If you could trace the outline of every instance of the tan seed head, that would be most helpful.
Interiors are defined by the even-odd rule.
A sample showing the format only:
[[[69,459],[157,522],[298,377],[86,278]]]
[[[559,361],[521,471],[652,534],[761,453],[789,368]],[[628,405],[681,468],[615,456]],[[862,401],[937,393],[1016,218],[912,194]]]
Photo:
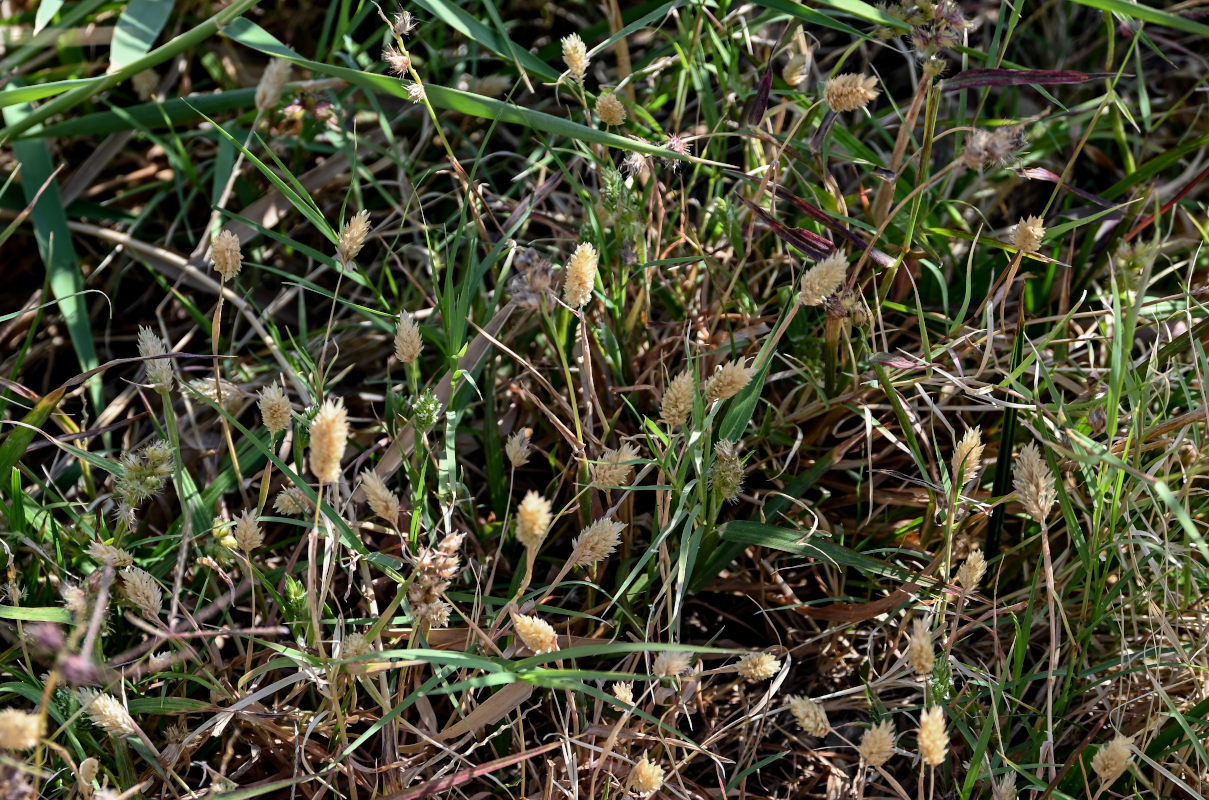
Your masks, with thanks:
[[[584,78],[589,65],[589,61],[585,44],[577,33],[573,33],[561,40],[563,59],[572,77],[582,84]]]
[[[77,690],[77,696],[85,713],[93,724],[114,738],[122,738],[136,734],[138,729],[134,721],[120,701],[110,695],[91,688]]]
[[[1091,764],[1093,770],[1101,783],[1107,785],[1113,783],[1129,766],[1132,761],[1132,738],[1124,736],[1118,733],[1109,743],[1100,747],[1093,757]]]
[[[739,675],[747,679],[756,681],[769,679],[778,673],[781,667],[781,661],[768,652],[748,653],[740,659],[737,668]]]
[[[827,298],[836,293],[846,276],[848,264],[845,254],[837,249],[806,272],[801,279],[799,296],[803,305],[812,306],[822,305]]]
[[[800,727],[809,735],[821,738],[827,735],[830,730],[830,724],[825,710],[822,705],[811,699],[803,696],[793,695],[788,697],[788,708]]]
[[[362,210],[347,221],[339,235],[337,245],[337,256],[342,265],[346,267],[351,265],[363,247],[370,227],[368,210]]]
[[[397,325],[395,339],[395,354],[399,361],[406,364],[411,364],[416,362],[422,350],[422,336],[419,328],[412,314],[405,312],[400,315]]]
[[[575,541],[572,554],[569,560],[572,566],[587,566],[598,562],[614,553],[620,542],[620,534],[626,528],[624,524],[606,517],[599,519],[583,530]]]
[[[612,91],[600,95],[597,99],[595,107],[596,114],[606,126],[619,126],[624,124],[627,115],[625,107]]]
[[[1013,233],[1013,246],[1019,251],[1025,253],[1036,253],[1040,248],[1045,232],[1042,219],[1037,216],[1031,216],[1026,218],[1022,218],[1015,227]]]
[[[824,101],[833,111],[842,113],[862,109],[880,93],[874,88],[877,84],[876,77],[850,73],[835,76],[824,84]]]
[[[661,421],[672,428],[683,425],[687,422],[692,412],[693,402],[696,388],[696,384],[692,373],[686,370],[679,373],[669,384],[663,395],[660,415]]]
[[[258,404],[264,426],[269,430],[270,434],[275,434],[288,428],[291,422],[292,412],[290,403],[280,385],[275,382],[266,386],[260,391]]]
[[[511,617],[518,635],[526,647],[536,654],[541,654],[557,651],[559,647],[557,634],[551,625],[545,621],[535,616],[512,614]]]
[[[254,510],[249,509],[244,511],[237,520],[234,528],[233,537],[239,549],[246,553],[250,553],[263,545],[264,537],[258,518]]]
[[[716,401],[724,401],[734,396],[744,389],[750,381],[754,373],[754,369],[745,365],[742,359],[723,364],[706,382],[704,387],[705,401],[707,405]]]
[[[333,483],[339,480],[341,463],[347,444],[349,433],[346,410],[342,398],[330,398],[322,406],[311,423],[310,458],[310,469],[320,483]]]
[[[866,730],[857,748],[858,752],[869,766],[879,766],[887,762],[894,754],[895,729],[892,721],[885,720],[880,723]]]
[[[518,540],[524,545],[532,549],[538,548],[546,536],[553,519],[551,503],[535,491],[529,491],[518,506],[516,535]]]
[[[225,282],[235,278],[241,269],[242,263],[242,255],[239,237],[229,230],[225,229],[213,239],[211,256],[214,268]]]
[[[945,728],[943,711],[938,705],[923,712],[918,733],[918,740],[919,750],[923,763],[932,766],[938,766],[944,762],[948,750],[949,738]]]
[[[132,566],[124,569],[122,575],[122,590],[127,599],[149,618],[154,619],[158,617],[162,606],[162,591],[153,577],[144,570]]]
[[[637,459],[639,454],[634,446],[627,442],[622,444],[619,448],[606,450],[602,455],[598,463],[594,464],[592,468],[592,484],[601,487],[613,487],[626,485],[630,482],[634,469],[632,464],[626,463]]]
[[[954,486],[959,491],[975,480],[981,468],[981,463],[984,447],[981,438],[981,429],[979,425],[967,430],[957,445],[952,458],[952,470]]]
[[[44,732],[43,718],[38,712],[27,712],[16,709],[0,710],[0,749],[19,751],[32,749],[37,745]]]
[[[371,468],[363,471],[361,478],[366,497],[370,507],[377,516],[392,526],[398,525],[401,508],[401,503],[399,499],[386,485],[383,479]]]
[[[281,59],[273,59],[267,65],[257,86],[255,97],[255,102],[258,112],[263,113],[275,107],[280,99],[283,89],[289,78],[290,68],[290,63]]]
[[[1035,443],[1030,443],[1021,450],[1014,468],[1013,485],[1018,497],[1026,512],[1037,522],[1044,524],[1056,500],[1055,478]]]
[[[582,242],[576,248],[566,266],[563,293],[564,302],[573,309],[581,308],[590,300],[598,268],[598,255],[592,244]]]
[[[908,641],[908,661],[916,675],[923,676],[930,675],[933,670],[935,657],[932,634],[929,623],[926,619],[916,618],[913,622],[913,629]]]
[[[634,767],[630,776],[630,788],[636,795],[648,795],[658,791],[664,784],[664,770],[644,756]]]

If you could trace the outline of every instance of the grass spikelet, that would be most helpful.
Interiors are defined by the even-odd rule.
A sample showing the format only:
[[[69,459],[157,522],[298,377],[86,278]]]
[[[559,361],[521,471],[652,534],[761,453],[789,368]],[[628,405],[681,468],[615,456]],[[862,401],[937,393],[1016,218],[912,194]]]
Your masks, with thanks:
[[[396,357],[403,364],[414,364],[419,357],[422,350],[423,342],[420,330],[412,314],[405,312],[399,316],[394,340]]]
[[[590,300],[595,282],[598,264],[598,255],[592,244],[582,242],[576,248],[566,266],[563,293],[564,302],[573,309],[581,308]]]
[[[677,677],[687,672],[690,666],[691,658],[689,652],[679,651],[662,651],[656,656],[652,668],[652,675],[662,678],[668,678]]]
[[[102,564],[109,564],[117,568],[126,567],[133,565],[133,557],[127,550],[98,541],[90,542],[86,552],[90,557]]]
[[[44,732],[43,719],[40,713],[34,712],[27,712],[16,709],[5,709],[0,711],[0,748],[17,751],[29,750],[36,747]]]
[[[516,614],[512,614],[511,617],[518,635],[526,647],[534,653],[539,655],[545,653],[553,652],[559,649],[557,634],[551,625],[538,617]]]
[[[724,401],[736,395],[746,387],[754,373],[754,369],[745,365],[742,360],[736,360],[727,363],[718,368],[707,380],[704,387],[705,401],[707,405],[717,401]]]
[[[321,484],[333,483],[339,480],[341,462],[346,448],[349,432],[347,412],[340,397],[326,400],[311,423],[310,458],[310,469]]]
[[[263,388],[259,394],[258,404],[264,426],[274,435],[288,428],[292,418],[292,409],[289,401],[280,385],[276,383],[271,383]]]
[[[601,518],[583,530],[575,542],[569,562],[573,566],[587,566],[598,562],[606,558],[614,552],[620,543],[620,534],[626,528],[623,523],[607,518]]]
[[[952,473],[955,490],[960,492],[976,478],[981,468],[981,463],[984,446],[981,439],[981,429],[979,425],[967,430],[956,446],[952,459]]]
[[[921,722],[918,734],[918,743],[921,760],[929,766],[938,766],[944,763],[948,751],[949,739],[945,726],[943,711],[938,705],[924,711],[921,717]]]
[[[692,412],[696,386],[692,373],[686,370],[679,373],[669,384],[664,393],[660,413],[660,420],[672,429],[686,424]]]
[[[361,476],[361,483],[371,510],[380,518],[393,527],[398,525],[401,503],[398,497],[390,491],[381,477],[372,469],[365,469]]]
[[[1030,216],[1020,220],[1013,230],[1012,244],[1020,253],[1035,253],[1039,251],[1045,232],[1042,219],[1037,216]]]
[[[1054,476],[1035,443],[1029,443],[1020,452],[1014,469],[1013,480],[1013,488],[1029,516],[1039,523],[1044,524],[1057,498]]]
[[[664,781],[664,771],[662,767],[654,763],[644,756],[634,767],[630,776],[630,788],[635,794],[643,796],[652,794],[662,788]]]
[[[874,767],[884,765],[894,754],[895,729],[892,721],[884,720],[865,731],[857,748],[858,752],[867,764]]]
[[[536,492],[529,491],[518,506],[516,534],[518,541],[530,549],[535,549],[539,547],[544,539],[553,520],[551,505],[549,501]]]
[[[748,653],[741,658],[736,668],[740,676],[753,681],[767,680],[777,674],[781,666],[781,661],[768,652]]]
[[[561,39],[562,56],[570,74],[576,81],[582,84],[589,65],[589,60],[584,42],[577,33],[573,33]]]
[[[633,465],[628,463],[638,458],[638,450],[627,441],[618,448],[606,450],[598,462],[592,466],[592,481],[594,485],[602,487],[626,486],[630,481],[633,473]]]
[[[251,509],[247,509],[237,518],[232,535],[238,548],[245,553],[249,554],[263,545],[264,537],[256,512]]]
[[[625,107],[612,91],[600,95],[596,100],[595,111],[601,122],[608,126],[614,127],[624,124],[627,115]]]
[[[257,86],[255,94],[255,104],[258,112],[263,114],[276,106],[280,99],[285,85],[288,81],[291,67],[290,63],[282,59],[275,58],[268,63]]]
[[[1111,741],[1097,749],[1091,763],[1092,768],[1101,784],[1108,785],[1114,782],[1131,764],[1133,757],[1132,738],[1117,733]]]
[[[122,590],[126,598],[148,618],[156,619],[161,611],[163,594],[158,584],[150,574],[140,568],[131,566],[124,569],[122,573]]]
[[[911,635],[908,640],[908,650],[907,659],[915,674],[919,676],[926,676],[931,674],[934,666],[935,656],[932,634],[929,623],[926,619],[916,618],[913,622]]]
[[[154,331],[147,327],[140,327],[138,335],[137,345],[140,358],[150,359],[156,356],[166,355],[169,351],[165,343]],[[160,387],[168,387],[172,385],[174,375],[170,359],[157,358],[146,362],[145,367],[148,383]]]
[[[337,258],[346,269],[351,266],[359,254],[364,245],[370,226],[368,210],[362,210],[346,222],[339,235],[337,243]]]
[[[837,249],[806,272],[801,279],[799,294],[802,304],[808,306],[822,305],[826,299],[836,292],[845,278],[848,266],[847,257]]]
[[[787,700],[789,710],[803,731],[812,736],[820,738],[825,737],[831,728],[826,712],[822,705],[810,698],[796,695],[790,695]]]
[[[90,688],[77,690],[77,695],[85,713],[92,724],[114,738],[123,738],[137,734],[138,727],[122,703],[109,694]]]
[[[975,590],[978,586],[986,572],[986,562],[981,548],[975,547],[970,552],[965,561],[959,569],[957,575],[958,584],[967,592]]]
[[[505,454],[514,470],[524,466],[528,461],[530,448],[530,433],[526,430],[518,430],[509,436],[505,445]]]
[[[826,82],[824,88],[824,101],[833,111],[840,113],[862,109],[880,94],[874,87],[878,84],[876,77],[850,73],[838,75]]]
[[[239,238],[228,229],[224,229],[213,239],[211,257],[214,268],[219,274],[223,281],[231,281],[237,276],[241,269],[242,263],[242,254]]]

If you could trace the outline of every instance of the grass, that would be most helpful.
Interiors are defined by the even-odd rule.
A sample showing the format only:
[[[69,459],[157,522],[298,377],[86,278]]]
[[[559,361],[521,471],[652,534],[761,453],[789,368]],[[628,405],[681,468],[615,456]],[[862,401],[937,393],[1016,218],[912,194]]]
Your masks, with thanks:
[[[889,797],[1205,797],[1209,778],[1203,606],[1209,583],[1205,493],[1205,216],[1204,15],[1192,4],[1158,8],[1116,1],[876,7],[854,0],[547,5],[422,0],[402,10],[358,3],[282,6],[41,1],[2,6],[0,232],[8,290],[0,310],[0,545],[0,797],[13,797]],[[240,268],[215,271],[212,241],[225,229],[240,243]],[[589,63],[579,80],[564,61],[563,40],[581,36]],[[607,94],[623,102],[626,120],[607,126],[594,109]],[[871,76],[872,94],[838,91],[848,73]],[[290,65],[284,85],[261,80],[272,62]]]

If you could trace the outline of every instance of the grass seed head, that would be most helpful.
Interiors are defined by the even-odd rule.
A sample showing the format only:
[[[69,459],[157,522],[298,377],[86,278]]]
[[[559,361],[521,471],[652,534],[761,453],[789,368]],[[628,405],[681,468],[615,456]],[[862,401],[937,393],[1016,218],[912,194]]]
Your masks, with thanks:
[[[189,387],[220,407],[229,414],[234,414],[242,405],[241,397],[243,393],[239,386],[225,379],[209,377],[195,379],[188,381]]]
[[[381,60],[386,63],[390,71],[398,77],[403,77],[408,74],[411,62],[410,55],[407,51],[402,50],[393,44],[389,44],[383,50],[381,56]]]
[[[250,553],[263,545],[264,537],[258,518],[254,510],[249,509],[242,512],[234,527],[233,537],[238,548],[246,553]]]
[[[334,483],[340,479],[340,466],[347,444],[349,433],[346,410],[340,397],[327,400],[316,415],[311,425],[310,456],[310,469],[320,483]]]
[[[929,622],[922,618],[917,618],[913,621],[912,632],[908,640],[908,661],[916,675],[925,676],[932,674],[935,658],[932,633]]]
[[[518,635],[527,648],[537,654],[549,653],[559,650],[558,638],[556,632],[550,624],[535,616],[522,615],[513,613],[511,617]]]
[[[404,10],[395,14],[392,23],[392,34],[398,37],[404,37],[409,35],[419,24],[416,16],[409,11]]]
[[[528,461],[530,449],[530,432],[526,429],[516,431],[510,435],[505,444],[505,453],[510,463],[515,470],[524,466]]]
[[[366,655],[373,651],[373,647],[371,643],[363,634],[356,632],[350,632],[343,638],[341,656],[343,658],[354,658]]]
[[[275,107],[280,99],[283,89],[289,78],[290,70],[290,63],[282,59],[275,58],[267,65],[257,86],[255,94],[255,103],[259,113],[263,113]]]
[[[418,82],[411,82],[404,85],[409,100],[414,103],[418,104],[425,100],[426,94],[423,85]]]
[[[952,468],[953,480],[955,488],[960,491],[976,478],[981,468],[981,463],[984,447],[981,438],[981,430],[979,425],[967,430],[956,446],[952,459]]]
[[[754,368],[746,366],[741,358],[727,363],[718,368],[707,380],[704,387],[705,401],[707,405],[716,401],[724,401],[734,396],[744,389],[750,381],[754,372]]]
[[[809,735],[821,738],[827,735],[831,727],[825,710],[822,705],[807,697],[792,695],[788,697],[788,708],[800,727]]]
[[[610,689],[613,695],[621,702],[632,705],[634,703],[633,688],[633,682],[622,682],[618,681],[613,683]]]
[[[838,290],[845,278],[848,266],[847,258],[843,252],[837,249],[806,272],[801,279],[799,296],[803,305],[812,306],[820,306]]]
[[[919,750],[923,763],[932,766],[938,766],[944,762],[948,751],[949,739],[945,726],[945,722],[942,708],[937,705],[924,711],[921,717],[921,722],[918,734],[918,742]]]
[[[663,395],[660,418],[662,422],[672,428],[683,425],[687,422],[691,414],[696,390],[696,383],[691,372],[687,370],[679,373],[668,385]]]
[[[423,343],[420,330],[413,316],[409,313],[403,312],[399,317],[394,341],[395,345],[395,354],[401,363],[412,364],[416,362],[421,352]]]
[[[636,448],[626,441],[619,448],[606,450],[598,462],[592,466],[592,484],[602,487],[624,486],[629,483],[633,474],[633,464],[625,463],[635,460],[639,454]]]
[[[363,247],[370,227],[369,214],[368,210],[362,210],[346,222],[339,235],[337,245],[337,256],[342,265],[346,267],[351,265]]]
[[[882,722],[866,730],[857,748],[858,752],[869,766],[879,766],[887,762],[894,754],[895,729],[892,720],[883,720]]]
[[[824,84],[824,102],[834,111],[840,113],[862,109],[880,93],[874,88],[877,84],[876,77],[850,73],[835,76]]]
[[[1037,216],[1030,216],[1020,220],[1013,230],[1013,246],[1022,253],[1037,253],[1041,246],[1045,231],[1042,219]]]
[[[264,426],[269,430],[270,434],[275,434],[286,429],[290,426],[292,415],[292,409],[289,401],[280,385],[275,382],[266,386],[260,391],[258,404]]]
[[[995,788],[995,800],[1017,800],[1016,773],[1012,772],[1008,772],[998,783]]]
[[[516,534],[518,540],[528,548],[536,549],[543,541],[553,520],[551,502],[535,491],[529,491],[518,506]]]
[[[714,462],[711,468],[709,477],[711,489],[726,502],[736,502],[741,491],[744,474],[744,465],[739,454],[743,444],[720,439],[714,446]]]
[[[126,567],[133,565],[133,557],[127,550],[99,541],[92,541],[86,551],[90,557],[102,564],[109,564],[117,568]]]
[[[986,562],[981,548],[975,547],[971,551],[957,573],[958,584],[966,591],[972,591],[976,589],[986,572]]]
[[[630,776],[630,788],[636,795],[649,795],[662,788],[664,781],[664,770],[644,756],[633,769]]]
[[[739,675],[749,680],[758,681],[770,679],[777,674],[781,667],[781,661],[768,652],[748,653],[740,659],[737,668]]]
[[[110,736],[118,739],[135,735],[138,729],[133,719],[119,700],[108,694],[91,688],[84,688],[77,691],[78,698],[91,722]]]
[[[392,526],[397,526],[401,509],[401,503],[399,499],[386,485],[383,479],[371,468],[363,471],[361,478],[366,497],[370,507],[377,516]]]
[[[783,80],[791,87],[798,87],[807,77],[811,57],[809,53],[802,53],[798,52],[791,55],[783,67],[781,74]]]
[[[575,541],[570,561],[573,566],[586,566],[599,562],[615,552],[620,542],[620,535],[626,524],[607,518],[599,519],[583,530]]]
[[[8,750],[28,750],[34,748],[42,737],[44,730],[43,719],[40,713],[34,712],[27,712],[16,709],[0,710],[0,748]]]
[[[573,309],[581,308],[590,300],[596,277],[598,266],[598,254],[592,244],[584,242],[578,245],[566,266],[563,293],[564,302]]]
[[[313,508],[310,498],[300,489],[295,486],[290,486],[281,490],[277,495],[274,501],[274,510],[281,514],[289,516],[295,516],[310,512]]]
[[[430,602],[413,605],[415,620],[417,625],[426,623],[430,629],[444,628],[448,623],[453,607],[442,599],[436,599]]]
[[[219,273],[223,281],[232,281],[240,271],[242,266],[242,255],[239,237],[228,229],[224,229],[213,239],[211,257],[215,271]]]
[[[153,619],[158,618],[162,605],[162,591],[153,577],[148,573],[140,568],[131,566],[124,569],[122,573],[122,590],[127,599],[147,617]]]
[[[1095,754],[1091,763],[1092,768],[1100,782],[1105,785],[1113,783],[1129,766],[1132,760],[1132,738],[1124,736],[1118,733],[1110,742],[1100,747]]]
[[[653,662],[652,673],[655,677],[665,678],[679,677],[689,670],[691,658],[690,653],[682,651],[665,651],[658,654]]]
[[[971,133],[961,156],[962,164],[971,169],[980,169],[985,166],[1002,167],[1012,162],[1028,143],[1022,126],[1009,126],[990,131],[983,129],[977,129]]]
[[[147,359],[157,356],[166,355],[169,351],[164,341],[149,327],[141,326],[137,338],[137,344],[140,358]],[[171,386],[174,376],[170,359],[158,359],[147,361],[145,366],[148,383],[156,386],[165,387]]]
[[[561,40],[563,59],[572,77],[582,84],[589,65],[589,60],[584,42],[577,33],[572,33]]]
[[[1013,486],[1026,512],[1038,523],[1045,524],[1056,498],[1055,478],[1035,443],[1029,443],[1021,451],[1017,459],[1013,476]]]
[[[612,91],[600,95],[597,99],[595,107],[596,114],[606,126],[619,126],[625,123],[627,115],[625,107]]]

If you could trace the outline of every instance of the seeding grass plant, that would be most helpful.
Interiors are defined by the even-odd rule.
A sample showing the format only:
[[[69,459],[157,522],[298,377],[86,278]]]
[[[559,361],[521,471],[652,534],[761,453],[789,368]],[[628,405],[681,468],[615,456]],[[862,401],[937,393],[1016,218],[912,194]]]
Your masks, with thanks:
[[[1018,1],[688,0],[554,4],[481,0],[315,3],[8,0],[0,4],[0,215],[0,798],[676,798],[1200,798],[1209,794],[1209,580],[1206,355],[1209,14],[1195,1],[1159,8],[1121,0]]]

